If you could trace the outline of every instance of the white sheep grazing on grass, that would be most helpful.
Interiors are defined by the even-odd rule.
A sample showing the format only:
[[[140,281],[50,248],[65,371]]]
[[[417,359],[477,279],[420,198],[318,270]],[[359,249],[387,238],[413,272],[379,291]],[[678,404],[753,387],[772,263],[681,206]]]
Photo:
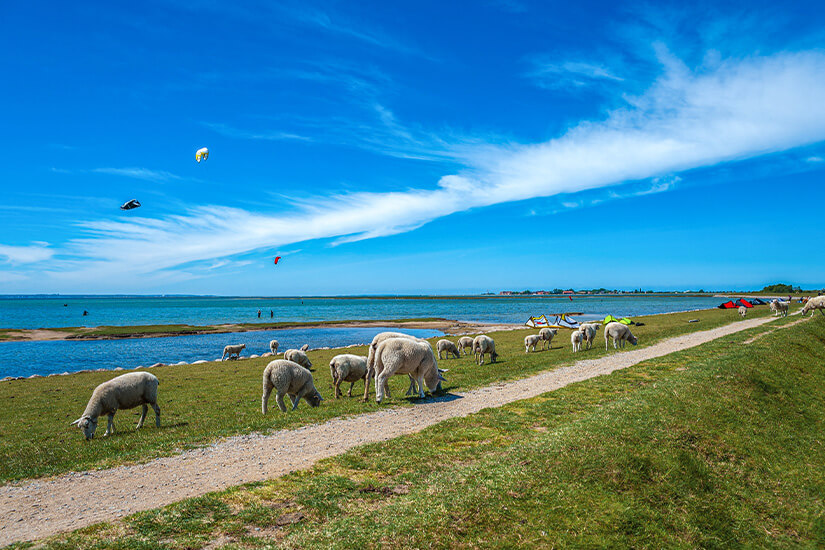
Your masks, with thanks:
[[[445,353],[445,358],[449,358],[450,354],[453,354],[456,358],[460,358],[460,354],[456,345],[452,341],[445,339],[437,340],[436,347],[438,354],[438,360],[442,359],[442,352]]]
[[[309,347],[309,345],[307,344],[305,344],[299,349],[304,352],[308,351]]]
[[[626,341],[630,341],[633,345],[637,345],[638,341],[636,337],[632,335],[629,328],[624,324],[616,322],[610,322],[605,328],[605,349],[608,350],[608,341],[611,337],[613,340],[614,349],[623,348]]]
[[[825,296],[818,296],[809,299],[804,305],[801,312],[803,317],[809,310],[811,313],[811,317],[813,317],[815,310],[819,310],[822,315],[825,315]]]
[[[597,333],[600,327],[600,323],[586,323],[581,325],[579,329],[583,332],[583,340],[586,345],[586,349],[591,349]]]
[[[557,335],[559,329],[543,328],[538,331],[542,341],[542,349],[546,349],[548,347],[552,348],[552,342],[553,338]]]
[[[460,338],[457,343],[457,347],[459,351],[462,355],[466,355],[469,353],[468,350],[472,350],[473,341],[472,337],[465,336]]]
[[[375,354],[379,345],[384,341],[393,338],[403,338],[425,342],[425,340],[421,340],[413,336],[404,333],[394,332],[383,332],[376,335],[373,339],[368,349],[367,368],[367,372],[365,384],[365,390],[363,399],[366,403],[369,398],[369,381],[375,377],[374,362]],[[410,385],[406,395],[411,395],[419,392],[415,385],[415,380],[410,375]]]
[[[787,316],[790,302],[783,301],[775,299],[770,302],[769,306],[772,311],[774,311],[774,316]]]
[[[498,355],[495,350],[495,343],[493,339],[485,335],[480,335],[475,338],[473,344],[473,351],[477,364],[481,365],[484,364],[484,354],[489,353],[491,363],[495,363],[497,361]]]
[[[246,347],[244,343],[239,345],[228,345],[224,347],[223,354],[221,360],[222,361],[228,356],[230,360],[234,354],[236,359],[240,359],[240,354],[245,347]]]
[[[398,374],[407,374],[413,377],[417,382],[420,398],[426,397],[423,390],[424,383],[433,392],[440,391],[443,378],[439,371],[434,353],[428,342],[414,340],[406,338],[390,338],[381,342],[375,352],[374,357],[376,401],[381,404],[385,396],[390,397],[388,382],[389,377]]]
[[[530,348],[532,347],[533,351],[536,352],[536,347],[541,340],[541,336],[538,334],[527,335],[524,339],[525,353],[529,353]]]
[[[301,398],[305,399],[310,406],[317,407],[323,399],[315,387],[312,374],[299,364],[287,360],[279,359],[269,363],[264,370],[262,384],[262,414],[267,414],[268,402],[273,387],[276,391],[276,402],[281,411],[286,412],[287,408],[284,403],[283,396],[288,395],[292,402],[292,410],[296,409]]]
[[[574,353],[582,350],[582,344],[584,340],[584,332],[580,329],[572,332],[571,335],[571,342]]]
[[[352,391],[355,381],[366,379],[367,365],[367,359],[366,357],[349,354],[340,354],[332,358],[330,362],[330,371],[333,382],[335,399],[337,399],[341,396],[340,385],[343,382],[351,382],[347,397],[352,397]]]
[[[311,371],[313,366],[304,349],[300,349],[302,350],[290,349],[284,352],[284,359],[298,364]]]
[[[271,340],[269,345],[270,351],[273,355],[277,355],[277,351],[279,346],[279,342],[278,341],[273,339],[274,340]]]
[[[108,415],[108,424],[104,437],[114,433],[114,416],[118,409],[129,409],[142,405],[142,411],[136,430],[142,427],[148,411],[148,405],[151,405],[156,415],[156,426],[160,428],[160,409],[157,404],[157,392],[159,381],[154,375],[146,372],[132,372],[114,378],[97,386],[93,392],[84,412],[79,419],[70,424],[78,426],[84,433],[87,440],[92,439],[97,428],[99,415]]]
[[[746,316],[747,312],[747,308],[745,306],[742,306],[738,307],[738,314],[744,319]]]

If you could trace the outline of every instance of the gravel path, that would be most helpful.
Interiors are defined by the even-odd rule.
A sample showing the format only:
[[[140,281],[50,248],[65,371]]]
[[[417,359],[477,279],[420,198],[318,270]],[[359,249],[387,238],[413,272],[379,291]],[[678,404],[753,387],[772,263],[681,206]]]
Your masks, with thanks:
[[[641,362],[693,347],[727,335],[768,323],[774,319],[770,317],[735,322],[719,328],[675,337],[645,348],[633,349],[592,360],[584,360],[521,380],[493,385],[464,393],[429,399],[411,408],[394,408],[266,435],[238,436],[175,456],[156,459],[144,464],[116,467],[111,469],[76,473],[0,487],[0,546],[17,541],[34,540],[104,521],[111,521],[139,511],[156,508],[191,497],[245,483],[275,478],[296,470],[309,468],[320,459],[340,454],[356,446],[385,440],[418,431],[449,418],[466,416],[485,408],[496,407],[551,391],[567,385],[629,367]]]

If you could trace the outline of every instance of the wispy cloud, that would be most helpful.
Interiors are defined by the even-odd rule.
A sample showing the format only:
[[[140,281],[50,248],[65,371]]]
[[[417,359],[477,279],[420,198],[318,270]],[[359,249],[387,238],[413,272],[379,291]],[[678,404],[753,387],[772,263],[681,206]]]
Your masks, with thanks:
[[[817,164],[825,161],[825,158],[818,156],[811,156],[806,159],[807,164],[808,163]]]
[[[103,174],[121,176],[148,181],[159,182],[163,182],[182,179],[181,177],[169,172],[161,170],[152,170],[147,168],[139,167],[114,168],[109,167],[91,169],[91,172]]]
[[[565,61],[561,62],[541,58],[533,61],[533,69],[527,73],[528,77],[535,81],[541,88],[556,89],[578,88],[604,82],[621,82],[625,79],[614,74],[606,65],[602,64],[580,61]]]
[[[36,242],[27,246],[22,246],[0,245],[0,256],[5,262],[13,265],[24,264],[31,264],[51,259],[55,253],[54,249],[49,248],[49,244],[44,242]]]
[[[662,192],[679,182],[674,175],[682,171],[760,156],[825,140],[825,53],[813,52],[724,60],[712,71],[692,72],[662,47],[658,52],[665,72],[645,93],[629,98],[625,107],[610,112],[604,120],[583,122],[557,138],[543,143],[498,145],[478,143],[441,145],[445,152],[464,162],[465,170],[441,177],[436,186],[385,193],[363,192],[316,198],[296,211],[273,215],[220,206],[203,206],[163,219],[134,217],[112,221],[96,221],[82,224],[87,236],[70,242],[67,249],[82,260],[62,265],[60,276],[76,278],[127,273],[137,277],[198,261],[215,260],[247,252],[317,239],[329,239],[339,243],[406,232],[437,218],[473,208],[606,187],[625,182],[651,180],[647,193]],[[384,117],[388,135],[395,135],[400,143],[415,136],[406,136],[393,117],[378,111],[377,116]]]
[[[311,137],[289,132],[279,131],[266,131],[258,132],[243,130],[221,123],[202,122],[202,124],[212,130],[228,137],[243,139],[271,141],[314,141]]]

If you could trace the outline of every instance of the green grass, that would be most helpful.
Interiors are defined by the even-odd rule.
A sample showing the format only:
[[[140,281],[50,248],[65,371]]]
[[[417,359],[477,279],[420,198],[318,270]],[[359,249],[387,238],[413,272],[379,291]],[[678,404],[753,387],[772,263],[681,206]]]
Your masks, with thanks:
[[[263,417],[260,411],[261,373],[270,359],[265,358],[209,363],[191,366],[166,366],[150,370],[160,379],[159,402],[162,412],[162,427],[158,429],[149,421],[141,431],[133,430],[140,409],[120,411],[115,418],[117,431],[114,436],[85,441],[80,431],[68,425],[81,415],[93,389],[99,384],[121,373],[101,372],[22,380],[0,383],[0,481],[8,481],[143,461],[214,441],[225,436],[297,427],[342,416],[372,411],[381,407],[373,401],[364,404],[357,397],[333,400],[328,365],[330,358],[342,350],[321,350],[308,353],[315,367],[316,386],[325,398],[321,407],[312,410],[303,402],[296,411],[286,414],[276,410]],[[446,391],[457,391],[523,377],[571,363],[578,359],[595,357],[605,354],[600,332],[593,350],[574,355],[569,344],[569,331],[561,330],[552,350],[528,354],[523,351],[523,337],[535,330],[528,329],[494,334],[500,356],[499,363],[476,366],[471,357],[439,361],[441,367],[448,368]],[[702,311],[638,318],[646,325],[632,328],[643,347],[663,338],[739,321],[735,311],[725,310]],[[400,398],[408,383],[406,377],[394,377],[391,383],[393,405],[410,407],[414,400]],[[770,315],[766,307],[751,311],[751,316]],[[352,348],[345,352],[366,354],[366,348]],[[357,384],[354,395],[363,395],[363,385]],[[687,319],[700,319],[699,323],[687,323]]]
[[[812,548],[825,546],[825,448],[822,437],[825,419],[825,323],[814,320],[763,336],[751,345],[742,345],[748,337],[769,329],[761,327],[523,401],[437,424],[420,433],[362,447],[323,461],[311,469],[266,482],[245,485],[130,516],[121,522],[97,525],[45,541],[42,548],[153,549],[200,548],[211,541],[229,544],[226,548],[527,547],[775,547]]]

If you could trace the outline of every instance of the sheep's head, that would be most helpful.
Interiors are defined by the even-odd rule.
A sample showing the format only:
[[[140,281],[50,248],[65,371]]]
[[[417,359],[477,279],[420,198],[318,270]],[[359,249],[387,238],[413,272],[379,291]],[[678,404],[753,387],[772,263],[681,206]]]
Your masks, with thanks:
[[[71,423],[71,425],[75,425],[79,427],[84,433],[86,440],[89,440],[93,438],[98,424],[98,419],[93,419],[87,416],[83,416]]]
[[[317,390],[314,394],[307,397],[306,400],[312,408],[313,407],[318,407],[323,399],[320,394]]]
[[[498,355],[495,351],[492,351],[490,355],[491,355],[491,362],[494,363],[497,361]]]
[[[628,340],[632,343],[633,346],[637,345],[638,341],[637,337],[631,335]]]

